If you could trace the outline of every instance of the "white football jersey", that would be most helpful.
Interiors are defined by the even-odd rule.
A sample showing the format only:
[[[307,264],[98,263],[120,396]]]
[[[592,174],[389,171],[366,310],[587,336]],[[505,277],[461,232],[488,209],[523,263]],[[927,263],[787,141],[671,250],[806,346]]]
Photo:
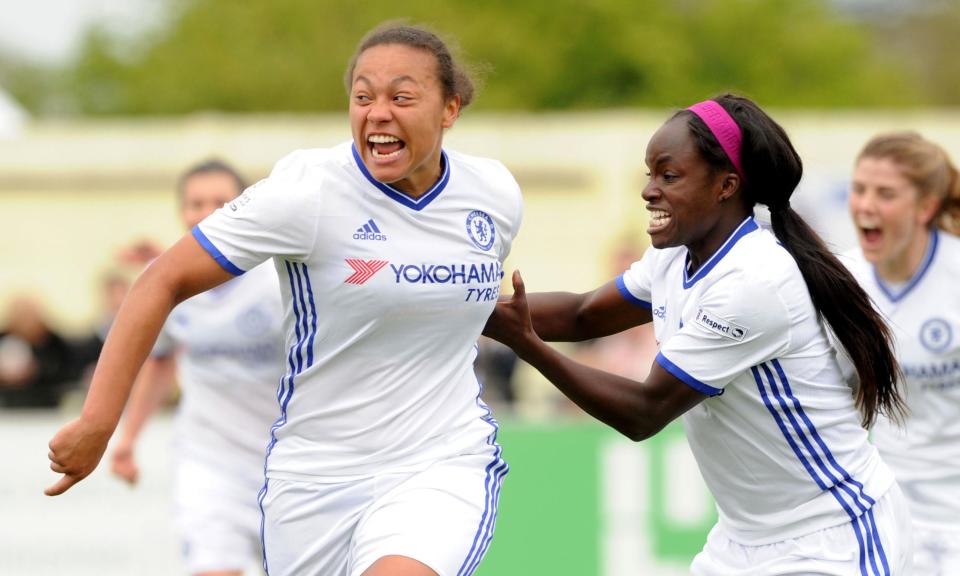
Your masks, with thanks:
[[[849,386],[844,381],[833,349],[812,305],[809,293],[795,261],[770,232],[748,217],[708,261],[690,275],[687,248],[651,249],[617,280],[622,294],[629,300],[651,308],[659,350],[656,360],[664,369],[710,397],[683,415],[687,437],[705,480],[715,498],[724,530],[737,542],[754,546],[793,538],[844,523],[852,523],[865,555],[879,553],[871,508],[892,484],[892,477],[867,439]]]
[[[177,372],[182,394],[177,416],[176,442],[178,453],[251,478],[262,477],[264,453],[270,438],[270,427],[279,415],[275,397],[280,373],[284,365],[281,300],[278,278],[272,266],[264,265],[211,290],[184,301],[173,310],[163,328],[154,351],[155,356],[177,351]]]
[[[889,323],[895,335],[897,354],[904,376],[903,391],[909,407],[909,414],[902,428],[881,418],[873,430],[873,439],[911,504],[911,511],[915,521],[930,529],[960,530],[960,287],[960,238],[933,230],[923,261],[915,274],[907,283],[896,287],[888,285],[877,275],[873,266],[864,259],[859,248],[846,253],[844,260]]]
[[[518,184],[500,162],[444,151],[442,176],[431,190],[416,200],[372,178],[350,142],[333,148],[297,151],[279,162],[269,177],[245,191],[238,199],[217,211],[194,229],[195,238],[227,269],[239,274],[272,257],[281,279],[286,331],[286,370],[277,393],[281,414],[274,427],[267,465],[267,477],[326,482],[346,480],[388,470],[418,470],[443,457],[465,453],[495,442],[495,425],[480,398],[480,385],[473,370],[477,339],[498,297],[504,262],[521,219],[522,203]]]

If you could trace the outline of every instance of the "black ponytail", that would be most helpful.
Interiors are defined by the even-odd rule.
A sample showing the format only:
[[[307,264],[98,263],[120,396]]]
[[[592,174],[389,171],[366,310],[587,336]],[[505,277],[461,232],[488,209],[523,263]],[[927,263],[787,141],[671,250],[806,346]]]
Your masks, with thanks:
[[[864,427],[869,428],[875,421],[877,414],[882,413],[895,421],[901,421],[905,413],[905,404],[898,390],[900,371],[893,349],[893,334],[854,277],[832,253],[816,233],[790,206],[789,201],[802,175],[802,162],[784,130],[754,103],[746,98],[728,94],[713,99],[733,117],[742,130],[741,162],[744,174],[740,189],[749,208],[758,203],[769,207],[773,232],[797,263],[809,291],[815,310],[830,326],[854,364],[860,380],[856,398]],[[735,170],[712,133],[696,115],[689,114],[689,125],[704,158],[718,169]]]

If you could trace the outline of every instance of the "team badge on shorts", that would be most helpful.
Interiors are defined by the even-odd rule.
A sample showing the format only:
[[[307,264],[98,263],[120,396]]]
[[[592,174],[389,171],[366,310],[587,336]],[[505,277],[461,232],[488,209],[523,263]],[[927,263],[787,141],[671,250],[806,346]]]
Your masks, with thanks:
[[[466,228],[468,235],[474,244],[479,248],[486,251],[490,250],[494,244],[495,234],[495,229],[494,224],[490,216],[485,212],[478,210],[474,210],[467,215],[466,222]]]
[[[924,347],[933,352],[942,352],[948,348],[952,341],[952,332],[950,324],[946,321],[940,318],[931,318],[923,323],[920,332],[920,340]]]

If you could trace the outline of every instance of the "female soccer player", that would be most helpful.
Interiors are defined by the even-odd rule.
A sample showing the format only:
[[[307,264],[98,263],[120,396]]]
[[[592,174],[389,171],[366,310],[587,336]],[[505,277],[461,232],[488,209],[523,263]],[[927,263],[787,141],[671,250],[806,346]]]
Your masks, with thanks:
[[[278,163],[271,175],[205,220],[149,267],[131,291],[105,346],[81,417],[65,426],[51,441],[52,470],[65,474],[47,493],[59,494],[93,471],[116,424],[134,377],[173,305],[272,258],[281,278],[286,330],[286,369],[277,392],[280,409],[267,450],[266,481],[260,492],[265,567],[271,575],[471,575],[487,550],[493,534],[501,483],[507,469],[496,440],[497,425],[479,398],[480,387],[472,368],[478,337],[497,300],[503,263],[520,222],[522,202],[518,185],[501,163],[442,149],[443,135],[473,98],[473,86],[439,38],[421,28],[391,25],[374,31],[361,42],[347,72],[353,141],[330,149],[297,151]]]
[[[279,414],[275,398],[276,378],[283,368],[282,308],[277,273],[266,263],[218,287],[183,302],[173,310],[162,331],[156,347],[142,369],[125,416],[121,434],[112,454],[112,472],[134,484],[139,474],[135,459],[136,439],[147,420],[169,394],[174,369],[182,392],[176,422],[175,492],[176,516],[182,544],[183,562],[190,574],[209,576],[238,576],[261,558],[259,542],[260,511],[254,496],[263,484],[263,456],[272,423]],[[236,199],[246,186],[237,172],[227,164],[213,160],[192,167],[179,179],[178,192],[182,218],[188,231],[220,207]]]
[[[880,134],[869,141],[857,157],[849,199],[850,214],[858,232],[859,248],[851,252],[850,268],[889,323],[896,338],[897,356],[903,370],[909,414],[902,429],[881,418],[873,431],[873,440],[894,473],[910,505],[914,526],[914,573],[919,574],[960,574],[960,292],[957,288],[960,277],[960,185],[957,170],[943,148],[914,132]]]
[[[645,153],[651,179],[642,193],[650,213],[651,248],[619,278],[587,294],[535,293],[527,300],[519,273],[514,274],[515,296],[497,306],[486,333],[509,345],[585,410],[635,440],[648,438],[682,414],[690,445],[719,509],[719,520],[690,570],[697,575],[744,574],[904,574],[910,558],[908,512],[891,474],[867,439],[866,429],[880,412],[898,413],[902,404],[896,389],[897,367],[885,325],[853,278],[788,203],[802,173],[801,161],[783,129],[749,99],[725,95],[678,112],[652,136]],[[607,335],[652,320],[660,348],[648,377],[642,383],[583,366],[556,352],[541,340],[576,340]],[[832,328],[854,361],[862,383],[855,393],[844,380],[827,329]],[[770,208],[773,233],[759,226],[752,212],[757,202]]]

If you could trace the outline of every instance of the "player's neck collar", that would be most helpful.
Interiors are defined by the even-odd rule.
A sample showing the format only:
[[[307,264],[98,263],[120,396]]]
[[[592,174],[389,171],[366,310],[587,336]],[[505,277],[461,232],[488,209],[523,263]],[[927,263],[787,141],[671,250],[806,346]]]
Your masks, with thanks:
[[[897,302],[905,297],[920,281],[923,278],[930,267],[936,253],[939,241],[939,235],[936,228],[931,229],[931,230],[925,254],[917,270],[911,278],[904,284],[898,287],[892,286],[884,281],[879,274],[875,266],[872,266],[875,280],[884,295],[892,302]]]
[[[723,258],[741,238],[754,231],[759,229],[759,225],[756,222],[753,214],[749,214],[731,234],[714,254],[691,276],[689,271],[690,261],[689,251],[686,255],[683,279],[683,289],[689,289],[710,272]]]
[[[357,167],[367,180],[391,199],[403,205],[416,211],[422,210],[434,200],[445,189],[450,177],[450,163],[445,151],[441,150],[441,175],[433,187],[420,197],[413,198],[388,184],[376,180],[366,168],[354,144],[351,144],[351,150]]]

